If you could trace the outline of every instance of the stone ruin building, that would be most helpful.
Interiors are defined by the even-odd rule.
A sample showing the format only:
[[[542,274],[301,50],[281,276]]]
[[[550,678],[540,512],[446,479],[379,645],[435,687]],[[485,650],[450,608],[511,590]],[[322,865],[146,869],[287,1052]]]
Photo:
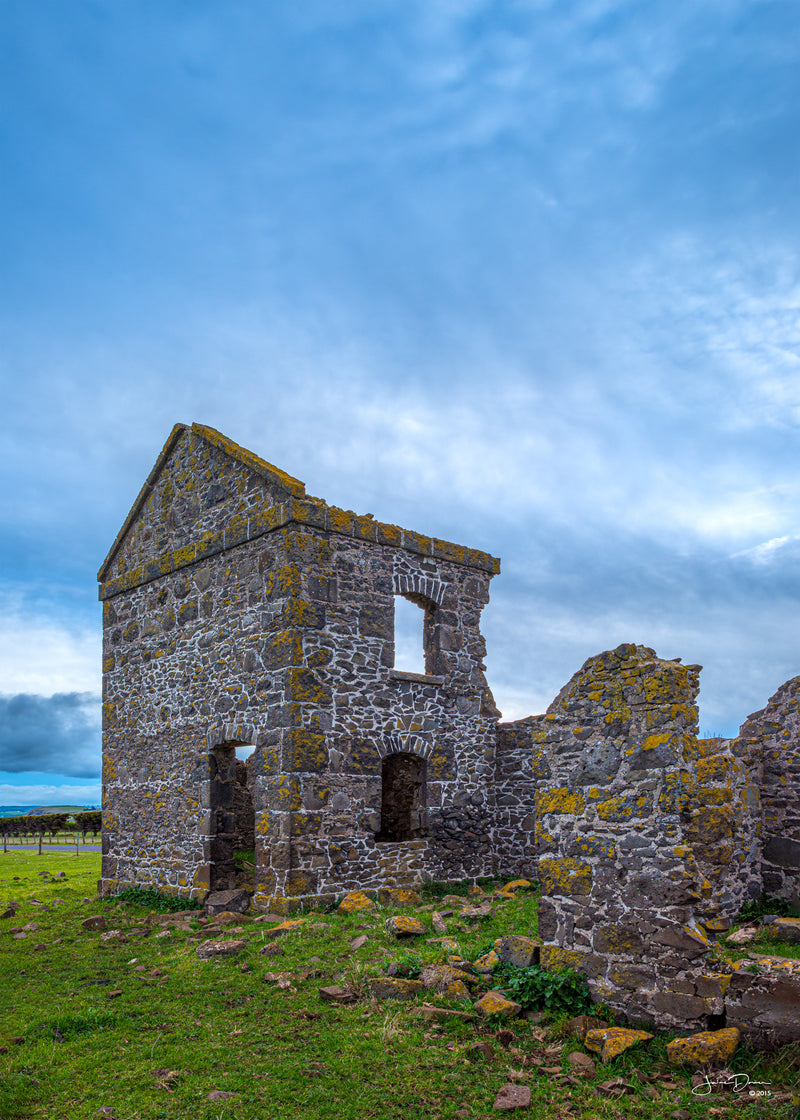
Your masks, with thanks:
[[[702,1028],[735,1024],[755,1037],[800,1038],[800,973],[726,976],[707,964],[714,940],[747,901],[764,893],[798,903],[800,887],[800,676],[781,687],[764,710],[748,718],[735,740],[697,738],[698,667],[663,660],[646,647],[629,644],[589,659],[542,715],[502,724],[485,677],[480,617],[500,562],[490,555],[341,510],[305,493],[304,484],[207,427],[176,424],[98,574],[103,613],[103,855],[101,889],[108,894],[129,885],[154,886],[196,899],[236,884],[235,849],[254,849],[253,906],[283,912],[334,899],[346,891],[507,874],[541,880],[541,963],[574,966],[588,976],[593,996],[641,1022]],[[421,610],[425,673],[395,668],[394,613],[398,596]],[[254,748],[246,762],[236,757],[240,747]]]

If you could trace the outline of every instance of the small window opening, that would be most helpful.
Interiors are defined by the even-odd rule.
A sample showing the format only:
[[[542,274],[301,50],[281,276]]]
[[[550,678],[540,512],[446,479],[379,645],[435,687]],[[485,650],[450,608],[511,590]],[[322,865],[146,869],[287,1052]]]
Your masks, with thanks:
[[[405,841],[415,839],[425,835],[425,781],[426,761],[415,755],[406,753],[389,755],[382,763],[381,827],[376,837],[376,841]]]
[[[401,595],[395,595],[394,637],[395,649],[394,667],[398,670],[420,674],[426,674],[426,662],[424,644],[425,620],[425,610],[422,605]]]

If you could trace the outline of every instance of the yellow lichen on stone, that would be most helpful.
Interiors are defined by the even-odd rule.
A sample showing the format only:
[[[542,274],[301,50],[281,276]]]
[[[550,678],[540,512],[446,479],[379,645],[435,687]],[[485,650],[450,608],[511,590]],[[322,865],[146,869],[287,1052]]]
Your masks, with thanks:
[[[455,979],[448,984],[443,994],[449,998],[461,1000],[469,1000],[471,997],[465,982],[459,979]]]
[[[575,792],[566,787],[562,787],[543,791],[537,791],[535,795],[536,816],[548,813],[566,814],[575,816],[581,813],[585,806],[584,798],[579,792]]]
[[[418,906],[422,904],[422,899],[415,891],[406,889],[396,888],[383,888],[378,891],[378,900],[382,906]]]
[[[669,742],[672,738],[672,732],[659,732],[645,736],[641,743],[641,750],[646,751],[653,750]]]
[[[474,1006],[483,1016],[496,1015],[508,1018],[518,1015],[521,1010],[521,1005],[506,998],[501,992],[492,990],[484,994]]]
[[[426,932],[424,925],[419,919],[409,916],[398,916],[387,919],[386,926],[389,931],[397,937],[419,936]]]
[[[531,882],[526,879],[516,879],[506,884],[503,889],[508,891],[525,890],[529,889],[531,886]]]
[[[543,894],[589,895],[591,889],[592,877],[592,870],[591,865],[575,859],[566,857],[561,859],[545,858],[539,860],[539,867]]]
[[[653,1035],[645,1031],[625,1028],[610,1027],[591,1030],[585,1035],[584,1044],[587,1049],[600,1054],[601,1061],[608,1062],[615,1058],[635,1044],[651,1039]]]
[[[569,950],[557,946],[543,945],[540,950],[540,964],[543,969],[549,971],[555,971],[566,968],[572,968],[580,971],[581,967],[585,964],[587,958],[586,954],[576,950]]]
[[[608,821],[626,821],[636,816],[641,816],[646,814],[650,805],[650,798],[646,795],[641,795],[637,797],[629,795],[615,796],[599,803],[597,807],[598,816],[602,819]]]
[[[739,1044],[741,1036],[737,1027],[713,1031],[701,1032],[693,1036],[675,1039],[667,1044],[667,1058],[671,1064],[685,1064],[693,1066],[701,1066],[711,1062],[728,1062],[733,1056]]]
[[[493,948],[491,951],[476,959],[473,963],[473,967],[477,972],[485,974],[492,972],[496,966],[501,961],[498,955]]]
[[[342,900],[339,905],[338,909],[342,912],[348,914],[375,909],[375,902],[361,891],[350,891]]]

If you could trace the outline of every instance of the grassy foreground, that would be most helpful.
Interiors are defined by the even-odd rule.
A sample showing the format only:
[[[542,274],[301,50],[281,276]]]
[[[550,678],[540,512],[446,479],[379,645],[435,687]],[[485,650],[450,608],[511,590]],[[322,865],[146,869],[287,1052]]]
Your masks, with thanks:
[[[584,1074],[567,1057],[584,1049],[566,1025],[568,1015],[547,1023],[492,1024],[480,1019],[435,1024],[421,1016],[421,1002],[466,1009],[433,994],[409,1003],[371,1001],[364,993],[364,980],[404,957],[411,965],[444,960],[440,945],[420,939],[398,943],[383,928],[390,909],[349,916],[317,912],[279,941],[280,955],[263,956],[270,924],[245,919],[219,933],[205,931],[198,919],[156,913],[133,903],[97,900],[98,855],[0,853],[0,914],[12,898],[21,905],[15,916],[0,923],[0,1119],[5,1120],[149,1120],[162,1117],[177,1120],[434,1120],[491,1118],[497,1090],[510,1082],[531,1086],[532,1107],[516,1114],[534,1120],[636,1118],[699,1120],[707,1117],[794,1120],[800,1110],[800,1046],[762,1057],[740,1047],[731,1069],[769,1085],[770,1099],[754,1098],[727,1085],[692,1094],[692,1071],[666,1065],[666,1034]],[[473,924],[450,918],[448,925],[464,956],[473,959],[502,933],[536,933],[536,899],[497,902],[493,917]],[[205,937],[242,937],[248,944],[236,957],[200,962],[195,949]],[[318,988],[338,982],[362,990],[362,999],[345,1007],[322,1002]],[[123,936],[104,941],[80,922],[100,913]],[[8,930],[32,923],[39,927],[16,939]],[[351,948],[350,941],[365,934],[364,946]]]

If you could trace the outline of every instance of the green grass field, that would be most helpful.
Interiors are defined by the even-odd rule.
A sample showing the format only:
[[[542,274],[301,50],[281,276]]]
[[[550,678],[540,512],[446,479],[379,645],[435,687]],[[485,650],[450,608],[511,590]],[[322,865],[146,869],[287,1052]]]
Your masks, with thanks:
[[[800,1046],[761,1057],[740,1047],[732,1068],[770,1085],[771,1100],[753,1100],[726,1087],[710,1096],[692,1095],[691,1071],[666,1065],[664,1034],[582,1078],[566,1058],[584,1047],[566,1028],[567,1015],[550,1023],[429,1022],[418,1010],[422,1002],[372,1001],[365,993],[365,978],[385,974],[387,964],[404,956],[411,963],[443,961],[441,946],[423,939],[398,944],[385,930],[386,909],[346,917],[335,913],[311,913],[297,930],[280,939],[281,956],[262,956],[269,924],[245,918],[219,935],[203,930],[201,911],[187,918],[154,912],[133,903],[97,900],[98,855],[10,853],[0,856],[0,914],[12,898],[21,908],[0,923],[0,1069],[0,1119],[14,1120],[87,1120],[103,1115],[121,1120],[436,1120],[490,1117],[497,1090],[510,1081],[531,1086],[532,1105],[519,1115],[532,1119],[685,1118],[794,1119],[800,1109]],[[492,918],[472,924],[450,918],[449,931],[470,960],[504,932],[536,932],[536,899],[530,896],[497,904]],[[195,948],[207,936],[243,938],[247,946],[236,957],[200,962]],[[353,985],[363,993],[357,1003],[339,1007],[320,1000],[319,987],[336,983]],[[91,915],[100,915],[123,936],[104,942],[80,924]],[[426,992],[426,1002],[465,1007]],[[17,940],[8,929],[36,924]],[[364,933],[367,943],[353,951],[349,942]],[[474,1051],[475,1042],[488,1042],[488,1057]]]

